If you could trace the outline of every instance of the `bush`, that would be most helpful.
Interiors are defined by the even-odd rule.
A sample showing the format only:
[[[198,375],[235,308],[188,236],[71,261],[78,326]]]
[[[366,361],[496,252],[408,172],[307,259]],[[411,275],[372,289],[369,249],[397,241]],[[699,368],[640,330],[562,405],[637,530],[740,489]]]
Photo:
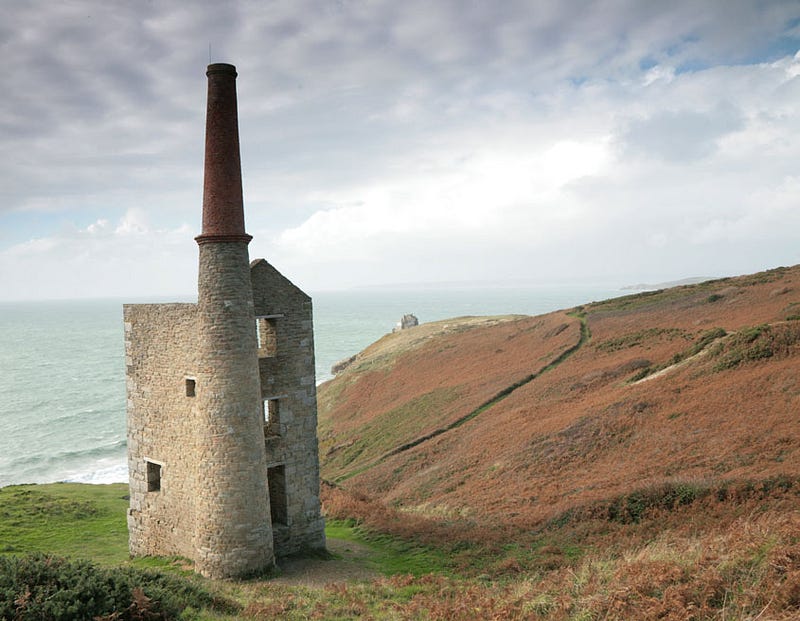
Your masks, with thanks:
[[[721,371],[734,368],[744,363],[769,358],[775,356],[789,356],[800,341],[800,327],[796,324],[782,324],[769,325],[765,324],[742,329],[736,333],[725,346],[712,351],[712,355],[719,359],[714,366],[714,371]]]
[[[672,511],[684,506],[692,504],[696,501],[708,495],[709,491],[707,487],[689,483],[665,483],[660,485],[637,490],[625,495],[613,499],[607,506],[606,518],[610,521],[625,524],[638,523],[644,518],[660,511]]]
[[[90,619],[150,621],[176,619],[189,606],[196,608],[209,607],[233,611],[234,604],[217,598],[203,588],[186,578],[130,568],[103,568],[85,560],[73,560],[40,554],[21,557],[0,557],[0,619],[19,621],[46,619],[57,621],[82,621]]]
[[[703,332],[700,336],[691,346],[684,350],[673,355],[668,362],[658,365],[652,365],[642,368],[627,381],[630,382],[636,382],[658,371],[678,363],[701,352],[715,341],[727,334],[723,328],[717,327]]]

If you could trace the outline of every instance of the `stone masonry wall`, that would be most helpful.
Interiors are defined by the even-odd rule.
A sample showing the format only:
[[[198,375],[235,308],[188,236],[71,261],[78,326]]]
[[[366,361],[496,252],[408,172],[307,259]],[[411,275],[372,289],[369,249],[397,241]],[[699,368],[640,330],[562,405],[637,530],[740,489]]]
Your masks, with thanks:
[[[275,551],[277,555],[287,555],[303,549],[321,549],[325,547],[324,524],[321,514],[319,495],[319,470],[317,436],[317,417],[312,302],[310,298],[264,260],[260,259],[250,263],[255,315],[268,324],[263,331],[275,331],[264,340],[275,339],[274,351],[263,347],[259,361],[261,380],[261,395],[264,400],[277,399],[278,424],[265,424],[265,439],[268,466],[273,476],[270,485],[271,494],[285,495],[280,501],[285,503],[285,514],[279,517],[286,522],[273,522]],[[286,488],[275,490],[276,478],[278,487],[282,482]]]
[[[198,357],[197,380],[198,427],[203,438],[197,454],[196,488],[195,555],[196,567],[204,575],[215,578],[242,577],[265,570],[274,564],[273,543],[267,482],[267,474],[253,301],[246,242],[217,242],[200,244],[198,300]]]
[[[313,329],[311,299],[261,259],[249,269],[250,281],[233,284],[238,291],[252,289],[253,297],[245,316],[231,321],[231,305],[248,306],[247,295],[236,300],[233,292],[223,292],[217,302],[218,316],[202,318],[197,304],[124,305],[127,378],[129,463],[131,503],[128,518],[132,555],[181,555],[196,561],[198,570],[208,575],[245,575],[272,563],[272,556],[325,547],[324,524],[320,511]],[[254,317],[260,316],[271,324],[264,340],[274,339],[258,358],[256,351]],[[148,491],[148,462],[160,471],[159,490]],[[275,398],[272,409],[271,422],[266,423],[263,403]],[[279,496],[271,512],[269,495]],[[253,364],[238,364],[250,356]],[[222,348],[220,340],[233,344]]]
[[[198,438],[196,431],[196,398],[187,396],[187,378],[195,378],[197,346],[197,309],[195,304],[124,305],[124,315],[127,385],[128,456],[131,500],[128,516],[130,550],[133,555],[180,555],[192,558],[195,515],[193,480],[196,467],[195,456]],[[160,491],[148,491],[147,460],[161,466]]]

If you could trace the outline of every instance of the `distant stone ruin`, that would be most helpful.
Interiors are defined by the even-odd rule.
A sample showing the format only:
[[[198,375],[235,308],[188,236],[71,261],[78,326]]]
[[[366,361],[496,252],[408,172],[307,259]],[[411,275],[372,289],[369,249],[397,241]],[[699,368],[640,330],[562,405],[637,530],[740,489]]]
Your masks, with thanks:
[[[413,314],[405,314],[393,329],[393,333],[408,329],[419,325],[418,318]]]

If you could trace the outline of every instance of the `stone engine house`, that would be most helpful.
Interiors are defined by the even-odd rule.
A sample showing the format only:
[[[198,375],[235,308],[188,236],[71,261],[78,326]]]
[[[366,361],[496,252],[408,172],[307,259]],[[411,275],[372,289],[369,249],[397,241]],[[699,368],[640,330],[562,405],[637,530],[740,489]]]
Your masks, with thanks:
[[[251,237],[245,233],[239,146],[235,66],[216,63],[208,66],[208,86],[202,232],[196,239],[199,246],[198,303],[124,305],[127,393],[128,457],[130,484],[129,537],[131,555],[181,555],[194,561],[198,572],[215,579],[252,575],[272,566],[276,556],[325,547],[324,523],[320,513],[314,349],[311,299],[262,258],[249,262],[248,247]]]

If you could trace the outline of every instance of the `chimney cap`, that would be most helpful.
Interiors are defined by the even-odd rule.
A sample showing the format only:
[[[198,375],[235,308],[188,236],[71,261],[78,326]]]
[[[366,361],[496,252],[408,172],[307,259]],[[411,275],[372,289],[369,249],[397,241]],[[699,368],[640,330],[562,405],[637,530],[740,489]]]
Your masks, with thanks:
[[[209,76],[213,74],[229,74],[235,77],[238,75],[235,66],[231,64],[223,63],[216,63],[208,65],[206,75]]]

